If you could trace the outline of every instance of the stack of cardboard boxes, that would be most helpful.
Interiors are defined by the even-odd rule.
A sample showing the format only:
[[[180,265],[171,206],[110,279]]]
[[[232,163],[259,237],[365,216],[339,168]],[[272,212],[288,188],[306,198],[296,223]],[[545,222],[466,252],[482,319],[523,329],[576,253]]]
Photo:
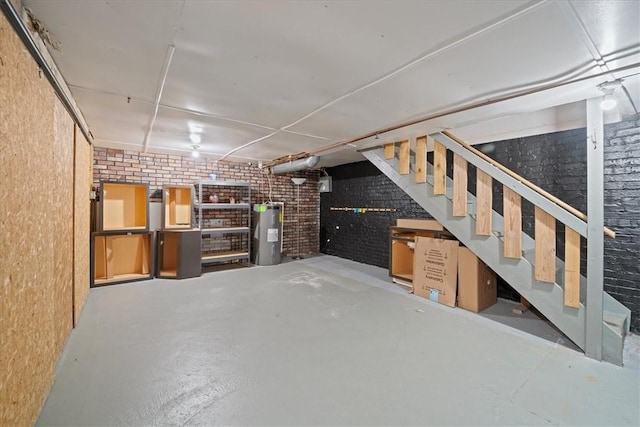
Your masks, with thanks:
[[[479,312],[495,304],[497,300],[497,279],[495,273],[488,267],[472,252],[448,234],[440,234],[438,238],[416,235],[415,240],[415,246],[413,256],[413,293],[439,303],[452,307],[456,306],[474,312]],[[433,220],[397,220],[397,226],[420,230],[438,229],[443,230],[442,226]]]

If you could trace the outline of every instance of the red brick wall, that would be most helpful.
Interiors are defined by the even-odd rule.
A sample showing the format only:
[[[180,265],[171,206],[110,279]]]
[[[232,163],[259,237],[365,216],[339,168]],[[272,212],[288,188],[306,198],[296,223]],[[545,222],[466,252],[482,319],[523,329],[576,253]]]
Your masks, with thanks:
[[[209,179],[209,174],[216,173],[218,181],[233,181],[250,182],[252,186],[252,204],[269,200],[269,185],[266,173],[254,165],[244,164],[227,164],[204,158],[196,159],[184,156],[150,153],[141,153],[134,151],[94,147],[94,185],[98,186],[101,180],[148,183],[151,194],[151,200],[160,200],[162,186],[166,184],[182,185],[195,184],[201,179]],[[319,206],[320,202],[318,180],[321,175],[320,171],[302,171],[283,175],[269,175],[271,182],[271,201],[285,203],[284,228],[284,255],[294,256],[297,252],[297,196],[296,189],[290,177],[304,177],[308,180],[300,187],[300,250],[302,254],[316,253],[319,249]]]

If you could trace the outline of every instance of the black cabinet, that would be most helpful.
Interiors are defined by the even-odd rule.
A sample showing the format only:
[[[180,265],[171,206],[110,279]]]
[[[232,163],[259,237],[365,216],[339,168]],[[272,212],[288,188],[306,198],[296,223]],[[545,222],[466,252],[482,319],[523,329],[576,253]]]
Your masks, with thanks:
[[[190,229],[188,230],[157,230],[157,248],[156,277],[181,279],[201,276],[201,271],[200,253],[201,251],[201,234],[199,229]]]

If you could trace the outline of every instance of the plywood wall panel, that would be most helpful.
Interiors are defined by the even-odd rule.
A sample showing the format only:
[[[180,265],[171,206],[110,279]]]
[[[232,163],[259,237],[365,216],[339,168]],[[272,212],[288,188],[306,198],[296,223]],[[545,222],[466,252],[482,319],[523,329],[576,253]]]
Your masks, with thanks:
[[[0,14],[0,103],[2,114],[0,122],[0,236],[0,396],[0,425],[32,425],[36,419],[53,381],[55,367],[59,354],[56,350],[57,345],[56,316],[54,269],[54,241],[51,237],[56,221],[53,199],[57,190],[53,154],[54,128],[53,124],[55,96],[46,78],[40,77],[38,68],[4,17]]]
[[[93,162],[92,148],[86,140],[77,125],[73,127],[75,132],[75,160],[74,205],[74,227],[73,231],[74,245],[74,269],[73,292],[73,314],[74,326],[78,321],[79,317],[89,293],[90,283],[90,252],[89,248],[90,240],[90,193],[93,180],[92,166]]]
[[[53,277],[55,293],[54,303],[55,311],[54,316],[56,339],[56,352],[60,353],[73,326],[73,304],[72,300],[73,268],[73,226],[74,134],[74,124],[61,102],[56,97],[54,107],[54,131],[53,162],[55,185],[56,191],[50,194],[53,205],[53,211],[57,214],[52,216],[53,226],[51,236],[54,240],[54,273]]]
[[[32,425],[36,420],[54,379],[55,367],[72,325],[73,235],[73,125],[53,90],[4,17],[0,15],[0,107],[3,116],[0,122],[0,395],[0,425]]]

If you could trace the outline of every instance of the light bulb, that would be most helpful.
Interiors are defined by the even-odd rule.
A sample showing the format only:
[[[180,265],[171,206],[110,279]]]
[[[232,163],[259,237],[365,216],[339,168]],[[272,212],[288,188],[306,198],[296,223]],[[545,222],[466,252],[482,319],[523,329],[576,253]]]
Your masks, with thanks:
[[[617,101],[611,96],[610,95],[606,95],[601,102],[600,106],[602,110],[607,111],[611,110],[612,109],[617,105]]]
[[[196,149],[195,148],[192,152],[192,157],[197,158],[201,155],[200,154],[198,150]]]

